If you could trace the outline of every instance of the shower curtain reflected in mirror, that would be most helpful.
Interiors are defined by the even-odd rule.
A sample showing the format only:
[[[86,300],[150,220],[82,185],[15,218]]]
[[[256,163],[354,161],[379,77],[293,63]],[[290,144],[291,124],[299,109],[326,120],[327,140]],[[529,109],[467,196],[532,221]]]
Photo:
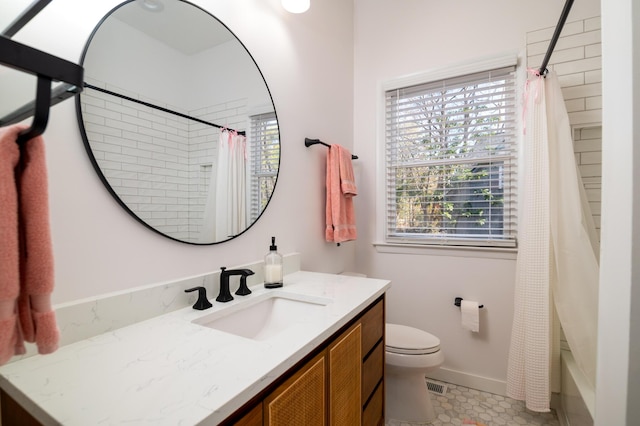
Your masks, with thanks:
[[[574,358],[592,385],[595,385],[599,264],[599,246],[593,220],[575,158],[568,116],[557,77],[553,72],[543,77],[532,71],[525,90],[525,127],[523,184],[516,279],[514,319],[507,377],[507,395],[525,401],[527,408],[536,411],[549,411],[552,382],[559,376],[559,342],[554,312],[559,320]]]
[[[220,133],[218,142],[215,167],[212,167],[200,236],[200,241],[211,241],[213,236],[213,241],[221,241],[226,240],[244,231],[247,227],[247,160],[246,137],[233,131],[224,130]]]

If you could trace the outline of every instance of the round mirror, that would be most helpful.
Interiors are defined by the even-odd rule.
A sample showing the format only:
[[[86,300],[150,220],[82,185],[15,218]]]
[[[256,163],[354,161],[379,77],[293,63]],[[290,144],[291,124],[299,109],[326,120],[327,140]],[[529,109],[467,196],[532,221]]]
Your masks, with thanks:
[[[191,3],[179,0],[135,0],[122,3],[103,18],[88,40],[82,59],[85,72],[85,88],[77,99],[78,121],[88,154],[103,183],[119,203],[145,226],[172,239],[193,244],[215,244],[231,239],[245,231],[257,220],[267,206],[277,179],[280,156],[279,129],[273,101],[263,76],[249,52],[228,28],[212,15]]]

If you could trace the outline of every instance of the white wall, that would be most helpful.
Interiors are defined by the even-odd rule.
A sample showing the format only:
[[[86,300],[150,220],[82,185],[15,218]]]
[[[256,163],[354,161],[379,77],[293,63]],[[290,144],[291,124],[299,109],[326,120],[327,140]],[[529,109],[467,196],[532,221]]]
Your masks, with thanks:
[[[280,174],[274,196],[259,222],[244,234],[230,242],[212,246],[193,246],[169,240],[146,229],[121,209],[108,193],[93,170],[84,150],[76,120],[74,102],[67,101],[52,108],[46,134],[49,174],[51,221],[55,254],[56,280],[54,302],[58,303],[198,274],[259,259],[267,253],[271,235],[277,236],[279,252],[301,252],[303,269],[331,272],[353,269],[354,244],[344,244],[340,247],[324,242],[324,159],[327,151],[321,147],[305,148],[303,142],[306,136],[352,146],[353,76],[353,4],[342,0],[317,1],[305,15],[291,15],[282,10],[279,0],[247,0],[240,2],[221,2],[213,0],[192,1],[219,18],[241,39],[260,67],[270,87],[280,122],[282,153]],[[104,14],[117,4],[117,0],[84,1],[80,0],[57,0],[49,5],[13,39],[72,61],[77,62],[90,32]],[[7,20],[5,10],[13,11],[12,2],[20,2],[25,8],[30,2],[11,0],[0,3],[0,15]]]
[[[602,1],[603,75],[603,177],[599,311],[599,329],[595,424],[599,426],[614,425],[636,425],[640,416],[640,310],[640,217],[638,213],[640,206],[639,176],[640,154],[637,148],[640,137],[640,84],[637,78],[640,65],[640,9],[636,0],[623,0],[614,2]]]
[[[513,285],[515,270],[515,256],[508,253],[486,258],[482,252],[431,250],[421,254],[380,253],[371,243],[383,240],[377,233],[374,213],[382,191],[376,191],[376,165],[382,161],[376,155],[380,117],[377,112],[380,83],[394,78],[515,51],[524,53],[527,32],[557,25],[564,1],[515,2],[508,0],[475,1],[471,0],[442,1],[406,0],[400,3],[392,0],[355,0],[355,78],[354,149],[363,173],[357,203],[360,239],[357,244],[357,263],[359,270],[371,276],[391,279],[394,283],[388,295],[387,319],[423,328],[440,337],[446,360],[438,376],[481,387],[504,393],[513,308]],[[486,306],[481,313],[481,334],[473,334],[460,328],[460,310],[452,305],[455,296],[479,301]],[[570,15],[570,21],[592,17],[601,14],[598,0],[575,2]]]

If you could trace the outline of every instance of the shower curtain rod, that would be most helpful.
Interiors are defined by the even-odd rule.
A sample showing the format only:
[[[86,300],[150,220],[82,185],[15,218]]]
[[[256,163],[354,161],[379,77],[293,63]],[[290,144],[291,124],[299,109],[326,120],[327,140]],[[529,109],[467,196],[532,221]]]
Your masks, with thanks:
[[[194,117],[156,105],[147,102],[132,98],[122,94],[118,93],[89,84],[85,82],[84,87],[99,91],[107,94],[152,108],[171,114],[175,115],[204,124],[221,129],[231,131],[243,136],[247,135],[245,131],[237,131],[228,127],[205,121],[198,118]]]
[[[323,145],[327,147],[328,147],[332,146],[328,144],[323,142],[318,139],[315,139],[305,138],[305,146],[308,147],[313,146],[311,145],[319,144]],[[358,159],[358,156],[354,155],[351,155],[352,159]]]
[[[566,0],[563,10],[554,32],[546,53],[542,63],[538,71],[540,75],[546,74],[548,68],[546,68],[554,49],[565,23],[568,16],[574,0]]]

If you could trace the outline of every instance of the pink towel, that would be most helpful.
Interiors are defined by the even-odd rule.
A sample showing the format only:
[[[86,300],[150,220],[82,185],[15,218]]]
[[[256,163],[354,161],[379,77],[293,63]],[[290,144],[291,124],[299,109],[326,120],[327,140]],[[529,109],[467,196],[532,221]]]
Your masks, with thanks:
[[[19,146],[15,143],[18,132],[22,129],[17,126],[5,129],[0,129],[0,278],[0,364],[6,363],[15,353],[17,344],[16,321],[17,317],[16,310],[16,303],[20,290],[18,238],[18,202],[16,184],[14,174],[20,158]]]
[[[348,150],[338,145],[339,159],[339,169],[341,189],[343,194],[347,197],[357,196],[357,191],[352,164],[352,155]]]
[[[326,179],[326,224],[325,235],[326,241],[338,243],[357,239],[357,235],[355,223],[355,215],[353,203],[353,197],[357,194],[351,162],[351,153],[343,147],[334,144],[329,147],[327,158]],[[344,186],[343,183],[343,174],[344,176]]]
[[[0,249],[0,364],[4,364],[15,354],[25,354],[24,341],[36,343],[39,353],[44,354],[54,352],[58,348],[59,334],[51,304],[50,296],[53,290],[53,257],[49,223],[48,188],[43,137],[37,137],[25,142],[21,150],[16,142],[19,132],[25,129],[25,125],[15,125],[0,130],[0,201],[2,205],[0,220],[0,236],[3,242]]]

